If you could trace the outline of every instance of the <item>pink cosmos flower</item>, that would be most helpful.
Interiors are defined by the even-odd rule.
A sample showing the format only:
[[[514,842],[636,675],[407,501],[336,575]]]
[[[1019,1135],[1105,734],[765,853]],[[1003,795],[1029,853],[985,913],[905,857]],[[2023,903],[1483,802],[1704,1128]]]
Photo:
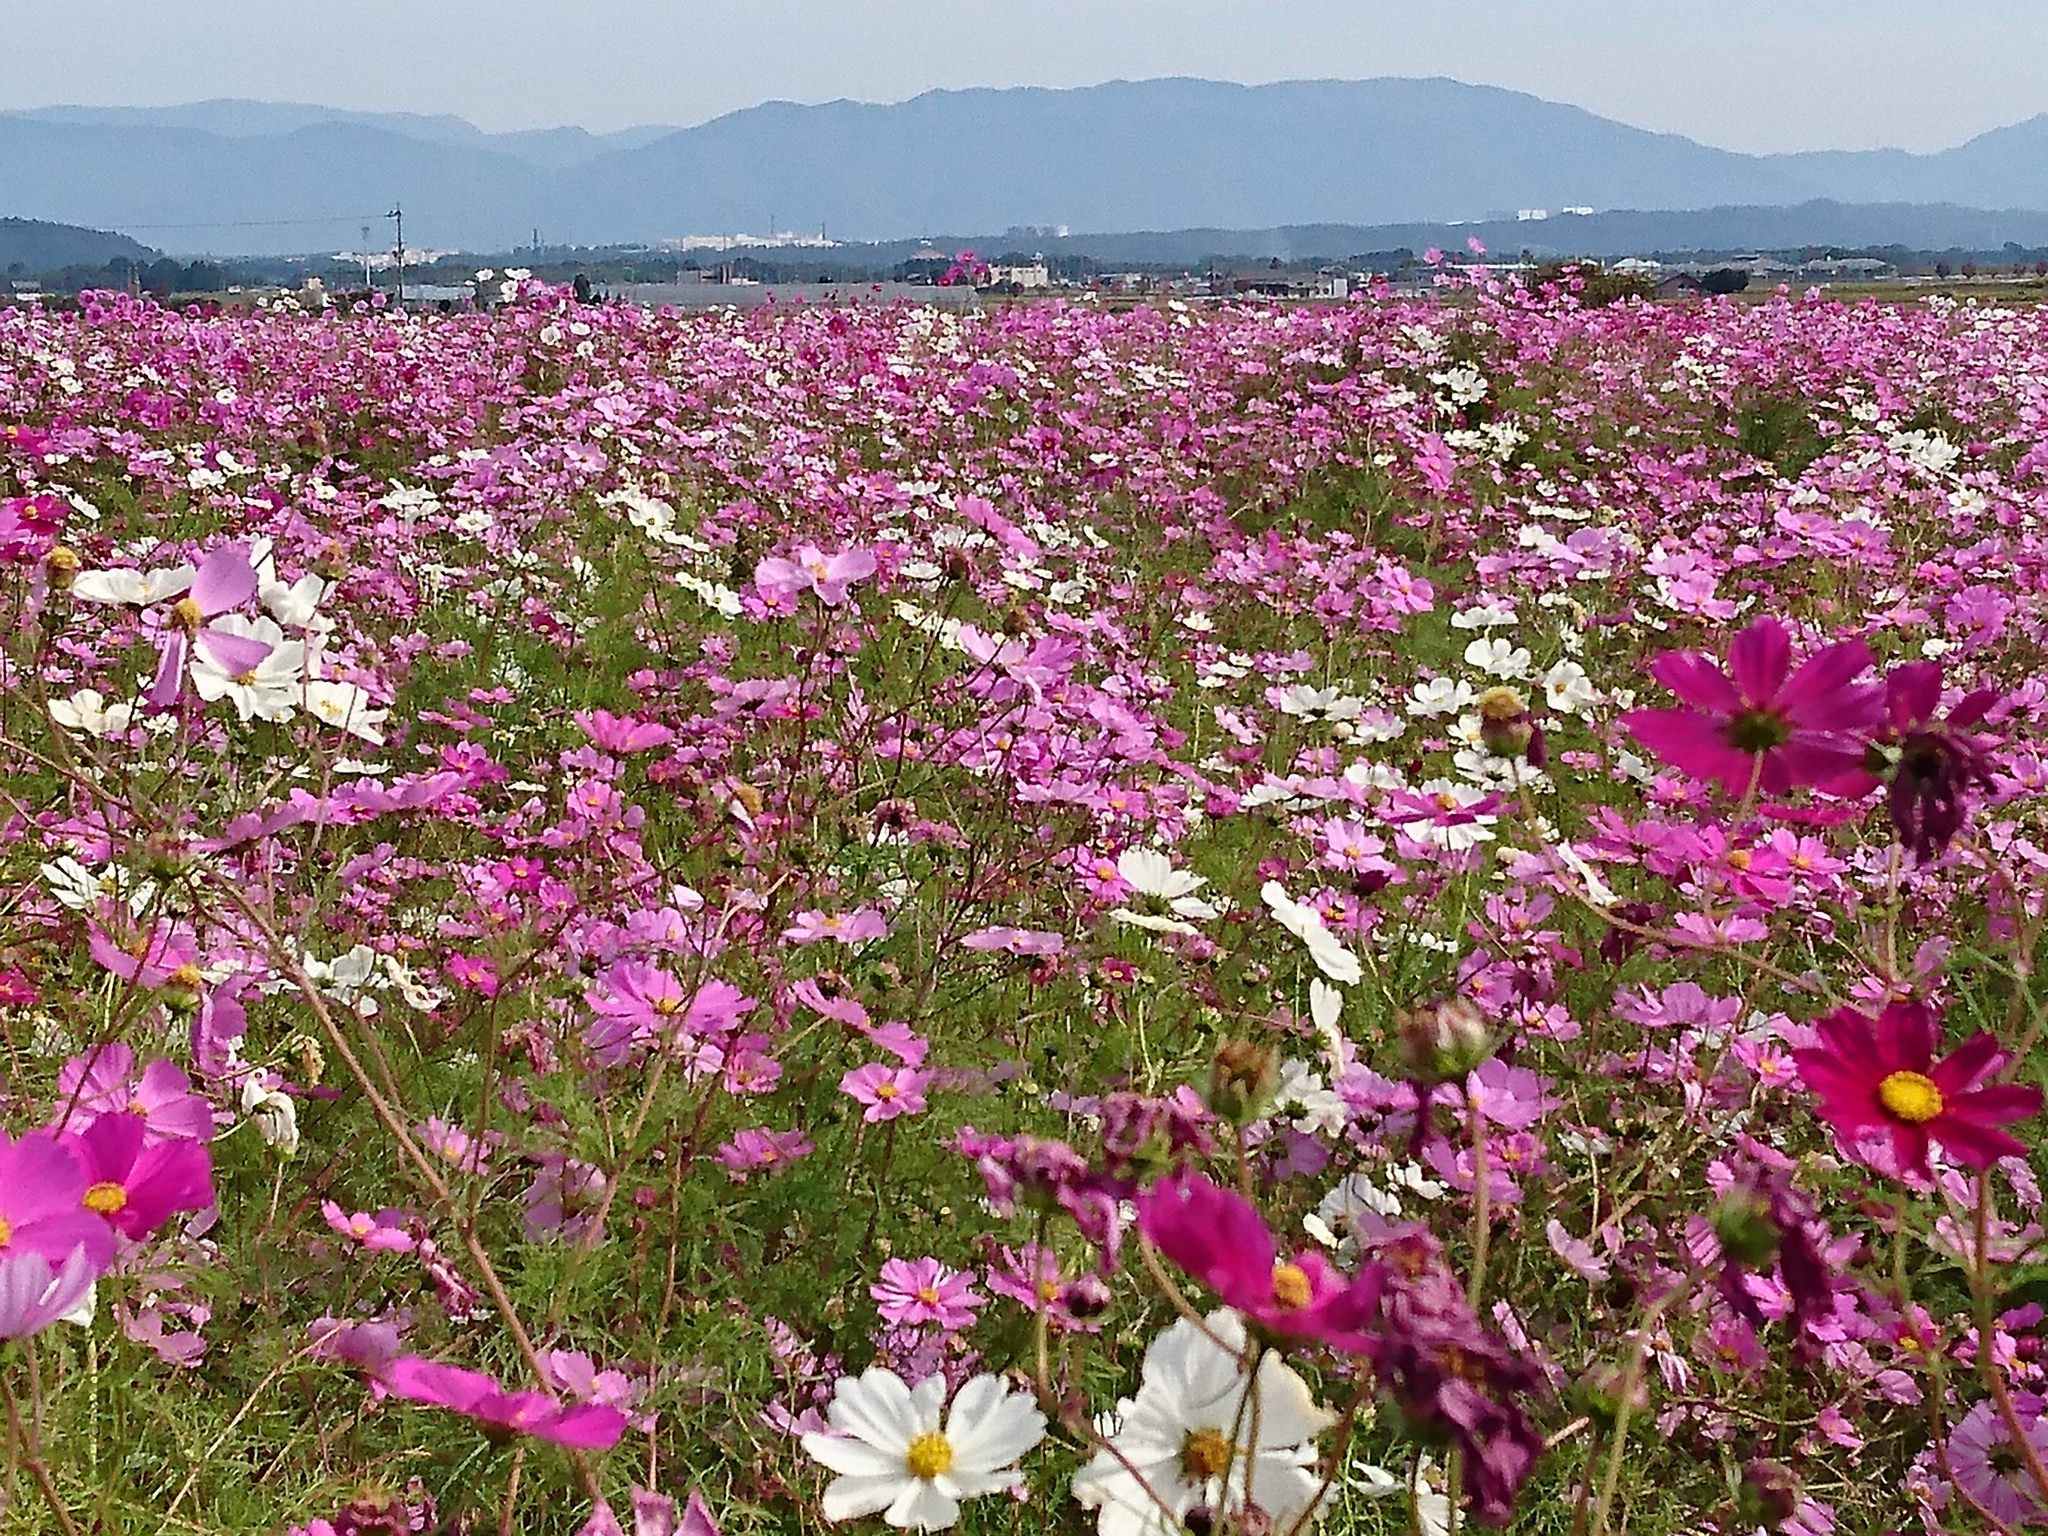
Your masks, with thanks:
[[[627,1418],[618,1408],[600,1404],[583,1404],[564,1408],[553,1398],[537,1391],[508,1392],[489,1375],[427,1360],[417,1356],[402,1356],[384,1369],[383,1380],[392,1394],[425,1405],[449,1408],[474,1420],[488,1434],[520,1433],[578,1449],[608,1449],[620,1440]]]
[[[90,1293],[100,1271],[83,1244],[71,1249],[61,1264],[53,1264],[43,1253],[32,1251],[11,1252],[0,1248],[0,1340],[23,1339],[44,1329],[80,1305]]]
[[[840,1090],[867,1107],[863,1121],[874,1123],[923,1112],[928,1107],[923,1092],[934,1077],[930,1071],[892,1068],[882,1063],[872,1063],[847,1071],[839,1082]]]
[[[739,1132],[718,1150],[717,1156],[735,1182],[745,1182],[751,1173],[775,1170],[813,1150],[813,1145],[799,1130],[777,1133],[761,1129],[747,1129]]]
[[[597,746],[608,752],[625,755],[661,747],[675,739],[675,732],[669,727],[658,723],[618,717],[600,709],[577,712],[572,718]]]
[[[229,632],[209,622],[248,603],[257,593],[258,579],[245,546],[229,546],[215,551],[199,567],[187,592],[173,603],[160,642],[159,666],[147,699],[160,709],[175,703],[183,691],[186,660],[195,646],[232,678],[255,671],[271,654],[273,647],[264,641]]]
[[[2026,1156],[2027,1146],[1996,1127],[2038,1115],[2044,1102],[2039,1088],[2018,1085],[1982,1085],[2011,1059],[1988,1031],[1980,1031],[1938,1063],[1934,1060],[1938,1017],[1922,1002],[1893,1002],[1874,1020],[1857,1010],[1844,1008],[1818,1021],[1819,1046],[1793,1053],[1800,1079],[1820,1099],[1819,1114],[1833,1127],[1851,1156],[1886,1175],[1929,1177],[1929,1143],[1937,1143],[1956,1160],[1982,1172],[2004,1156]]]
[[[1665,652],[1651,664],[1651,673],[1687,707],[1636,710],[1623,717],[1625,727],[1657,756],[1695,777],[1718,780],[1732,794],[1746,794],[1754,776],[1761,792],[1777,796],[1802,785],[1826,784],[1858,769],[1883,714],[1882,688],[1853,681],[1872,666],[1873,656],[1860,639],[1823,647],[1793,672],[1790,634],[1780,622],[1766,617],[1732,640],[1726,674],[1711,658],[1697,652]]]
[[[782,936],[785,941],[797,944],[810,944],[830,939],[851,945],[886,938],[890,929],[879,912],[872,908],[862,908],[846,914],[809,910],[798,913]]]
[[[399,1212],[388,1210],[373,1215],[364,1212],[346,1213],[336,1202],[329,1200],[322,1203],[322,1215],[334,1231],[372,1252],[411,1252],[417,1245],[417,1239],[400,1224],[403,1219]]]
[[[791,558],[773,557],[761,561],[755,571],[755,586],[766,596],[785,597],[809,590],[828,606],[836,606],[845,601],[850,584],[873,574],[878,567],[873,553],[857,544],[828,557],[813,544],[800,545]]]
[[[680,1515],[674,1500],[635,1485],[630,1491],[634,1522],[631,1536],[721,1536],[721,1532],[700,1492],[692,1489]],[[576,1536],[628,1536],[608,1502],[600,1498],[593,1508],[592,1514]]]
[[[959,941],[963,948],[984,952],[1001,951],[1020,956],[1055,956],[1064,952],[1064,938],[1058,933],[1001,926],[991,926],[966,935]]]
[[[83,1247],[96,1272],[111,1262],[115,1245],[111,1227],[84,1204],[88,1188],[85,1173],[73,1148],[47,1133],[32,1133],[10,1143],[5,1133],[0,1131],[0,1260],[33,1252],[58,1265],[68,1259],[74,1248]]]
[[[127,1237],[140,1240],[158,1229],[173,1213],[205,1210],[215,1202],[208,1148],[191,1140],[162,1140],[146,1145],[147,1128],[142,1117],[131,1114],[102,1115],[71,1141],[87,1183],[80,1203]]]
[[[1377,1315],[1383,1278],[1378,1266],[1369,1267],[1355,1280],[1342,1276],[1318,1253],[1304,1250],[1288,1261],[1278,1259],[1273,1236],[1253,1206],[1196,1172],[1160,1182],[1137,1199],[1139,1230],[1157,1249],[1270,1336],[1291,1341],[1318,1340],[1347,1351],[1371,1353],[1379,1347],[1370,1329]]]
[[[931,1256],[915,1260],[890,1259],[882,1265],[878,1283],[870,1287],[870,1296],[878,1302],[881,1319],[892,1326],[920,1326],[933,1323],[950,1333],[971,1326],[979,1308],[986,1304],[986,1298],[974,1289],[972,1274],[952,1271]]]
[[[66,1109],[56,1128],[78,1130],[105,1114],[125,1112],[140,1119],[146,1130],[145,1145],[167,1140],[211,1141],[214,1129],[213,1110],[205,1098],[193,1092],[188,1076],[169,1059],[152,1060],[137,1073],[134,1051],[124,1043],[111,1041],[69,1058],[59,1072],[56,1096]]]

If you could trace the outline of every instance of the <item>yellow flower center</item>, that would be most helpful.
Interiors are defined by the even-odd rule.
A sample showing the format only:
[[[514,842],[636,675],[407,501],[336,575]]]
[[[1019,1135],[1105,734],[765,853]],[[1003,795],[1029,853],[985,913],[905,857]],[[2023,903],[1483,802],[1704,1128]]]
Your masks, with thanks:
[[[1727,862],[1730,867],[1738,872],[1749,870],[1753,861],[1753,856],[1748,849],[1736,849],[1729,852],[1727,856]]]
[[[122,1184],[110,1181],[95,1184],[88,1188],[83,1197],[83,1207],[103,1216],[112,1216],[124,1210],[129,1203],[128,1192]]]
[[[895,1099],[900,1096],[900,1091],[894,1083],[884,1083],[877,1086],[875,1092],[878,1099],[886,1101]]]
[[[191,597],[182,597],[172,605],[171,616],[175,624],[189,634],[196,634],[204,623],[205,615],[199,604]]]
[[[1059,1293],[1059,1287],[1056,1282],[1049,1280],[1040,1280],[1035,1287],[1037,1295],[1041,1302],[1049,1304],[1057,1300]]]
[[[1303,1269],[1293,1263],[1282,1263],[1275,1266],[1272,1276],[1272,1292],[1275,1302],[1288,1310],[1306,1308],[1312,1300],[1313,1292],[1311,1281]]]
[[[1180,1459],[1183,1471],[1190,1481],[1202,1483],[1221,1476],[1227,1471],[1233,1458],[1233,1447],[1230,1441],[1217,1429],[1204,1427],[1190,1430],[1184,1438]]]
[[[196,964],[187,963],[174,968],[168,979],[169,984],[193,991],[199,990],[204,982],[204,975]]]
[[[937,1304],[940,1298],[936,1287],[928,1285],[919,1289],[916,1295],[919,1302],[928,1306]]]
[[[4,1216],[0,1216],[0,1249],[5,1249],[11,1238],[11,1227]]]
[[[1913,1124],[1922,1124],[1940,1116],[1945,1108],[1943,1094],[1932,1080],[1918,1072],[1902,1070],[1890,1074],[1879,1084],[1878,1095],[1882,1107],[1895,1118]]]
[[[1439,791],[1435,797],[1435,803],[1440,810],[1447,812],[1457,810],[1460,805],[1458,797],[1447,791]]]
[[[675,1014],[681,1009],[682,1003],[680,998],[664,996],[654,1001],[653,1005],[654,1011],[658,1014],[666,1016]]]
[[[935,1429],[918,1435],[907,1448],[905,1459],[906,1470],[913,1476],[928,1481],[949,1472],[954,1460],[953,1449],[943,1433]]]

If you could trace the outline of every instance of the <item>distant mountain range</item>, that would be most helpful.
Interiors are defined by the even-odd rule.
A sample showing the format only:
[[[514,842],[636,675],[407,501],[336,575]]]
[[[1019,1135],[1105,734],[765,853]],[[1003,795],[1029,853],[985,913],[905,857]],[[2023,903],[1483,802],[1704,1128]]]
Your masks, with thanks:
[[[218,101],[164,109],[52,108],[0,115],[0,212],[117,229],[173,251],[260,254],[354,248],[367,221],[380,248],[390,241],[384,212],[403,203],[408,245],[502,251],[526,243],[537,227],[546,243],[614,243],[781,227],[868,241],[941,231],[1063,225],[1075,230],[1272,229],[1311,224],[1366,226],[1483,219],[1528,208],[1680,210],[1809,202],[1947,204],[1979,209],[2048,210],[2048,114],[1925,156],[1892,150],[1748,156],[1634,128],[1524,94],[1441,79],[1387,79],[1244,86],[1179,78],[1080,88],[938,91],[895,105],[767,103],[685,129],[651,127],[598,136],[570,128],[492,135],[458,118],[352,112],[303,105]]]

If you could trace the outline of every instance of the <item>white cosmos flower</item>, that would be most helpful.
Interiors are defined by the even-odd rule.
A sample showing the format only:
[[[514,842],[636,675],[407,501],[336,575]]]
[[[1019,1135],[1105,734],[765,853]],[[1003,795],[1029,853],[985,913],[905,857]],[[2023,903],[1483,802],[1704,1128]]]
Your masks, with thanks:
[[[1531,653],[1525,648],[1515,646],[1510,639],[1474,639],[1465,649],[1462,657],[1468,665],[1478,668],[1488,675],[1505,679],[1516,679],[1526,676],[1532,663]]]
[[[185,565],[146,571],[128,568],[83,572],[75,577],[70,591],[76,600],[143,607],[184,593],[192,586],[197,574],[195,566]]]
[[[308,713],[374,746],[382,745],[385,739],[381,726],[388,716],[388,710],[372,707],[367,692],[351,683],[310,679],[304,683],[303,702]]]
[[[1172,915],[1115,908],[1109,915],[1117,922],[1154,931],[1192,934],[1197,931],[1189,920],[1208,920],[1219,916],[1219,907],[1192,894],[1206,884],[1206,878],[1175,868],[1165,854],[1151,849],[1133,848],[1125,850],[1116,861],[1119,875],[1138,894],[1164,904]]]
[[[258,1077],[252,1076],[243,1082],[242,1109],[251,1117],[262,1140],[288,1158],[297,1151],[300,1141],[295,1104],[292,1098],[280,1091],[266,1088]]]
[[[305,647],[302,641],[287,641],[278,625],[266,618],[250,619],[233,613],[212,620],[211,628],[271,645],[271,652],[254,668],[242,673],[230,673],[201,644],[194,647],[191,671],[196,691],[207,703],[226,697],[234,703],[242,720],[260,719],[274,721],[289,720],[300,697],[305,666]]]
[[[52,700],[48,707],[52,718],[67,730],[103,737],[129,729],[133,722],[136,708],[132,703],[109,703],[96,689],[83,688],[66,700]]]
[[[1517,612],[1511,603],[1485,602],[1453,613],[1449,621],[1452,628],[1466,630],[1477,630],[1512,625],[1518,621]]]
[[[1246,1337],[1242,1319],[1230,1309],[1218,1309],[1206,1318],[1207,1334],[1186,1318],[1176,1322],[1147,1348],[1137,1397],[1124,1400],[1096,1426],[1116,1450],[1103,1449],[1072,1479],[1077,1502],[1097,1510],[1100,1536],[1175,1536],[1198,1505],[1219,1516],[1241,1511],[1248,1479],[1251,1499],[1271,1518],[1273,1530],[1287,1530],[1310,1508],[1320,1488],[1313,1441],[1335,1418],[1315,1403],[1307,1384],[1274,1351],[1262,1355],[1255,1383],[1245,1374]]]
[[[1599,696],[1584,668],[1570,659],[1563,659],[1547,670],[1541,677],[1549,707],[1561,713],[1576,713],[1598,702]]]
[[[1416,683],[1406,706],[1407,713],[1413,716],[1438,716],[1458,713],[1476,701],[1477,694],[1469,682],[1461,679],[1438,678]]]
[[[1362,966],[1357,956],[1330,933],[1319,912],[1305,904],[1294,901],[1277,881],[1268,881],[1261,887],[1261,896],[1277,920],[1307,947],[1311,959],[1324,976],[1343,985],[1355,984],[1362,978]]]
[[[889,1526],[932,1531],[954,1525],[964,1498],[1011,1488],[1020,1478],[1014,1462],[1042,1440],[1046,1423],[1037,1406],[993,1375],[977,1375],[962,1386],[940,1427],[947,1385],[943,1376],[932,1376],[912,1390],[893,1371],[873,1366],[857,1378],[840,1378],[826,1416],[835,1433],[807,1433],[800,1438],[805,1452],[837,1475],[824,1494],[821,1511],[829,1522],[880,1512]]]
[[[1365,700],[1348,694],[1336,687],[1317,689],[1298,684],[1275,690],[1271,696],[1281,712],[1295,717],[1336,721],[1356,720],[1362,712]]]

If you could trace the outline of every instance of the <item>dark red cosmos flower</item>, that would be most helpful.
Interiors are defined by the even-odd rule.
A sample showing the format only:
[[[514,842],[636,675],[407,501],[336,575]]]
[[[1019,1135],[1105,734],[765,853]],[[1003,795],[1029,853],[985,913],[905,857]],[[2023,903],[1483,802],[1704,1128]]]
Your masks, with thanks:
[[[1377,1312],[1383,1276],[1375,1265],[1353,1280],[1334,1270],[1320,1254],[1307,1250],[1285,1260],[1278,1258],[1273,1235],[1250,1203],[1199,1174],[1187,1174],[1158,1184],[1137,1200],[1139,1230],[1163,1255],[1200,1280],[1268,1337],[1280,1341],[1318,1340],[1349,1352],[1372,1353],[1378,1341],[1370,1329]]]
[[[1874,754],[1863,770],[1828,788],[1860,796],[1889,773],[1888,811],[1899,842],[1921,862],[1940,855],[1968,818],[1967,791],[1992,788],[1990,753],[1996,739],[1972,731],[1999,699],[1996,690],[1980,689],[1966,695],[1944,716],[1940,715],[1943,675],[1941,664],[1930,661],[1897,665],[1886,676],[1885,718],[1874,743],[1891,752]]]
[[[1651,664],[1651,674],[1688,707],[1634,710],[1622,719],[1627,729],[1655,755],[1694,776],[1719,780],[1732,794],[1746,793],[1754,777],[1761,792],[1776,795],[1800,786],[1826,783],[1858,770],[1864,759],[1868,739],[1882,718],[1881,689],[1853,681],[1872,666],[1872,654],[1859,639],[1824,647],[1792,672],[1790,635],[1781,623],[1766,617],[1735,637],[1730,646],[1727,673],[1711,658],[1698,652],[1665,652]]]
[[[1854,1009],[1843,1009],[1818,1021],[1822,1045],[1793,1053],[1802,1083],[1820,1098],[1819,1114],[1833,1127],[1853,1158],[1891,1177],[1929,1176],[1929,1143],[1937,1143],[1956,1160],[1981,1172],[2003,1156],[2024,1155],[2027,1147],[1996,1127],[2038,1115],[2043,1100],[2039,1089],[2017,1085],[1980,1086],[2011,1059],[1989,1032],[1979,1031],[1944,1059],[1934,1061],[1938,1019],[1924,1003],[1894,1001],[1874,1020]]]

